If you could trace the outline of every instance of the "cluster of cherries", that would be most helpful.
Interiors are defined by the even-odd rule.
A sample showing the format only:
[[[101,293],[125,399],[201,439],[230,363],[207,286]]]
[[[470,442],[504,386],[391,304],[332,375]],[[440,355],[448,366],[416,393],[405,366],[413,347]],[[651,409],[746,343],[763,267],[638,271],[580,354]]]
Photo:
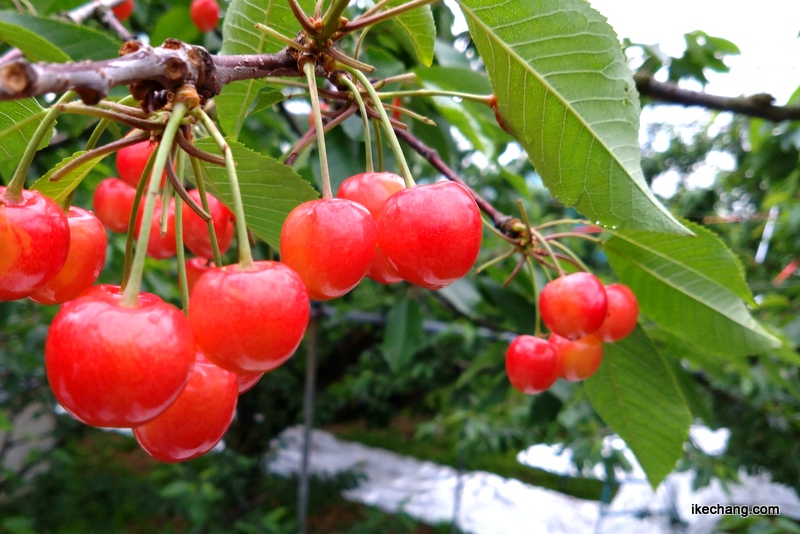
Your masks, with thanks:
[[[233,420],[238,396],[256,383],[263,374],[276,368],[293,356],[307,328],[311,299],[326,300],[344,295],[367,276],[385,285],[403,280],[428,288],[442,288],[465,275],[478,257],[482,234],[481,215],[468,190],[452,181],[406,188],[403,178],[390,173],[363,173],[345,180],[336,197],[303,202],[288,215],[281,234],[281,261],[251,261],[216,268],[209,259],[213,254],[207,223],[185,203],[182,210],[184,243],[197,257],[188,261],[190,304],[187,315],[152,293],[131,292],[114,285],[93,285],[105,262],[106,230],[127,233],[139,180],[156,144],[143,141],[120,150],[117,155],[118,178],[106,178],[95,190],[94,205],[97,215],[73,206],[68,217],[58,205],[38,192],[24,190],[17,196],[0,187],[0,301],[28,298],[61,306],[50,327],[45,346],[45,369],[56,399],[75,419],[97,427],[131,428],[140,446],[155,458],[169,462],[189,460],[208,452],[219,442]],[[167,208],[167,232],[162,236],[159,221],[163,206],[157,205],[146,253],[159,260],[175,255],[174,203]],[[208,206],[221,254],[231,245],[235,222],[230,209],[209,195]],[[138,212],[134,232],[138,235],[142,213]],[[199,203],[199,192],[188,192]]]
[[[600,366],[603,354],[603,343],[614,342],[624,339],[634,330],[638,319],[638,303],[634,294],[627,286],[618,283],[604,286],[596,276],[586,272],[578,272],[554,279],[544,287],[539,297],[539,311],[543,322],[551,332],[548,339],[523,334],[513,340],[506,352],[506,370],[510,382],[515,389],[527,394],[541,393],[553,385],[559,377],[575,382],[583,380],[593,375]]]
[[[190,16],[192,21],[199,31],[206,32],[213,30],[218,24],[220,17],[220,12],[217,0],[192,0],[190,7]],[[132,15],[135,5],[135,0],[126,0],[112,9],[118,20],[123,21],[127,20]]]

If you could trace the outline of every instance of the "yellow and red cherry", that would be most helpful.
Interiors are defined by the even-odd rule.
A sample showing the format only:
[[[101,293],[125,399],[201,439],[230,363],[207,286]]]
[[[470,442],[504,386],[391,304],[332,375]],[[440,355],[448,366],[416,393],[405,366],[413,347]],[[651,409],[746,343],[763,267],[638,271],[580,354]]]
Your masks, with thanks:
[[[603,352],[603,342],[598,336],[593,334],[573,341],[555,334],[550,334],[549,341],[560,354],[562,359],[561,378],[574,382],[583,380],[593,375],[601,364]]]
[[[543,289],[539,298],[539,307],[542,320],[550,331],[571,340],[576,340],[597,331],[605,319],[608,306],[608,302],[604,287],[598,278],[588,272],[579,272],[563,276],[549,282]]]
[[[608,309],[606,317],[599,330],[594,333],[605,342],[615,342],[624,339],[635,329],[638,319],[638,302],[634,293],[627,285],[617,283],[604,286],[608,301]]]
[[[505,363],[507,375],[512,386],[523,393],[531,395],[540,393],[548,389],[560,376],[562,369],[562,355],[547,340],[537,337],[526,335],[520,335],[514,339],[507,349]]]
[[[93,197],[94,210],[97,217],[109,231],[116,233],[126,233],[127,231],[137,189],[117,178],[109,177],[99,183],[95,190]]]
[[[213,257],[213,252],[207,224],[185,201],[182,205],[184,245],[195,255],[207,258]],[[211,195],[207,195],[209,210],[217,240],[220,254],[224,254],[231,245],[234,234],[234,215],[228,207]],[[188,192],[189,196],[199,205],[202,205],[199,190],[195,189]]]

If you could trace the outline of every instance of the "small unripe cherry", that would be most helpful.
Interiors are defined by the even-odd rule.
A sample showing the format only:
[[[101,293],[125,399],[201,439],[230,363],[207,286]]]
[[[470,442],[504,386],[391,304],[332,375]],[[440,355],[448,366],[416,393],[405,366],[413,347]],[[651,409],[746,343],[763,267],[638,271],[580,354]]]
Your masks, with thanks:
[[[638,318],[638,302],[632,290],[624,284],[611,284],[604,287],[608,300],[608,308],[607,315],[601,327],[595,334],[605,342],[615,342],[624,339],[635,329]]]
[[[583,380],[593,375],[600,366],[603,353],[603,345],[601,339],[593,334],[573,341],[552,333],[548,340],[560,354],[562,359],[561,377],[572,382]]]
[[[605,320],[607,309],[607,299],[603,285],[593,274],[585,272],[579,272],[563,276],[549,282],[543,289],[539,298],[539,307],[542,320],[550,331],[571,340],[575,340],[597,331]]]

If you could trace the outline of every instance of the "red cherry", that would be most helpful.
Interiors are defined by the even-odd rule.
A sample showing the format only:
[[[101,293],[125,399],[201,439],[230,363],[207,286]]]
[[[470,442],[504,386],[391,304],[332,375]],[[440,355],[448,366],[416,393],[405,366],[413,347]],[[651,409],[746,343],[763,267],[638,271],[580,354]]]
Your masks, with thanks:
[[[213,252],[207,224],[186,202],[182,204],[183,223],[183,236],[186,247],[195,255],[209,258],[213,257]],[[207,195],[209,208],[219,247],[220,254],[224,254],[229,248],[234,236],[234,217],[232,212],[221,202],[212,196]],[[202,205],[199,192],[197,189],[187,192],[198,205]]]
[[[259,261],[250,269],[242,270],[236,265],[210,269],[197,282],[192,291],[188,318],[198,346],[207,358],[219,366],[237,373],[249,373],[269,371],[284,363],[295,351],[303,337],[309,318],[309,299],[303,282],[293,270],[279,262]]]
[[[214,268],[213,262],[204,258],[197,257],[186,260],[186,270],[188,290],[190,295],[191,295],[193,289],[200,277],[206,272]]]
[[[98,184],[93,196],[94,209],[97,217],[109,231],[117,233],[127,233],[129,221],[135,198],[136,188],[116,178],[106,178]]]
[[[162,413],[178,396],[185,384],[195,357],[196,350],[189,324],[181,311],[152,294],[140,293],[137,307],[121,306],[122,294],[118,286],[95,285],[75,299],[64,303],[50,326],[45,345],[45,367],[50,386],[56,398],[69,413],[86,424],[105,427],[130,427],[147,422]]]
[[[561,377],[573,382],[585,379],[593,375],[599,367],[602,359],[603,351],[603,345],[601,339],[594,334],[572,341],[556,334],[550,334],[549,341],[561,355],[563,362]]]
[[[253,388],[258,382],[262,377],[264,373],[236,374],[238,383],[238,391],[239,395]]]
[[[199,31],[206,32],[213,30],[217,25],[220,17],[218,4],[216,0],[193,0],[190,7],[190,13],[192,21]]]
[[[134,9],[135,4],[135,0],[126,0],[117,6],[111,9],[119,21],[124,21],[128,19],[131,15]]]
[[[354,201],[364,206],[376,220],[380,210],[387,199],[393,194],[405,188],[404,180],[396,174],[387,172],[374,172],[372,173],[363,173],[352,176],[343,181],[338,190],[337,197]],[[400,282],[402,279],[388,262],[380,248],[376,246],[375,252],[370,266],[367,272],[368,277],[382,284],[390,284]]]
[[[0,186],[0,302],[21,299],[30,295],[43,287],[58,274],[67,259],[70,243],[70,231],[66,216],[61,208],[52,200],[36,191],[22,190],[20,200],[11,200],[6,191],[6,187]]]
[[[288,266],[295,270],[305,284],[310,298],[317,300],[327,300],[344,295],[359,283],[366,273],[372,261],[376,244],[376,223],[366,208],[352,201],[338,198],[314,200],[302,203],[289,213],[283,225],[280,242],[281,259]]]
[[[558,335],[572,340],[576,340],[598,330],[606,317],[607,309],[607,298],[602,283],[591,273],[579,272],[560,277],[548,283],[541,292],[539,299],[541,317],[547,328]]]
[[[397,192],[386,201],[378,216],[378,244],[390,264],[402,278],[414,284],[431,289],[439,289],[463,277],[473,265],[479,253],[482,235],[482,224],[479,210],[473,198],[465,188],[454,182],[439,182],[434,184],[417,186]]]
[[[505,363],[507,375],[512,386],[516,389],[526,394],[536,394],[547,390],[560,376],[562,368],[562,355],[547,340],[529,335],[520,335],[514,339],[507,350]]]
[[[70,233],[70,246],[66,262],[58,274],[43,287],[30,296],[31,300],[44,304],[59,304],[74,298],[94,283],[99,275],[105,263],[107,240],[105,229],[100,221],[92,212],[72,206],[67,215]]]
[[[204,358],[199,357],[192,367],[185,388],[171,405],[162,413],[147,423],[133,428],[134,436],[141,447],[154,458],[164,462],[179,462],[194,459],[210,451],[220,441],[232,422],[235,412],[238,396],[237,378],[235,374],[219,367]]]
[[[118,150],[116,158],[116,167],[120,179],[135,188],[137,187],[147,163],[153,151],[157,148],[158,144],[147,141],[143,141]]]
[[[160,199],[157,199],[153,217],[151,221],[151,226],[147,249],[147,255],[155,259],[160,260],[170,258],[176,255],[175,212],[175,200],[171,198],[169,204],[167,219],[167,231],[161,236],[161,218],[163,208]],[[136,228],[134,234],[138,240],[144,210],[140,210],[136,222]]]
[[[624,339],[635,329],[638,319],[638,302],[632,290],[623,284],[613,284],[605,286],[608,303],[608,309],[606,317],[601,327],[594,333],[605,342],[614,342]]]
[[[397,120],[400,121],[402,116],[401,111],[398,109],[394,109],[392,112],[393,117]],[[396,107],[400,107],[402,106],[402,102],[401,98],[397,97],[395,97],[392,101],[392,105]]]

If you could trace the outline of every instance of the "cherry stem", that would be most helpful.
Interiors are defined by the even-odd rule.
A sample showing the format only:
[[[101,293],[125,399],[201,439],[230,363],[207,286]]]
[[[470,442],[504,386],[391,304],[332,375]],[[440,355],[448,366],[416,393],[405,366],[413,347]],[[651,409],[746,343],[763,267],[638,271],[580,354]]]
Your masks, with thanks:
[[[311,145],[316,136],[316,127],[313,127],[300,138],[295,144],[290,151],[289,150],[284,157],[278,159],[283,162],[288,165],[292,165],[301,152],[306,148]],[[324,127],[323,131],[327,132],[355,113],[358,107],[353,106],[348,106],[342,110],[337,116],[327,122]]]
[[[568,237],[572,237],[589,241],[596,244],[600,244],[602,241],[601,239],[577,232],[563,232],[559,233],[555,233],[547,235],[546,238],[548,240],[555,240]]]
[[[235,163],[231,150],[221,133],[209,116],[199,107],[191,111],[203,124],[222,152],[225,158],[227,172],[229,180],[236,222],[236,231],[239,244],[239,270],[249,270],[254,264],[246,225],[246,221]]]
[[[374,12],[365,16],[363,15],[345,25],[339,29],[343,33],[351,32],[367,26],[371,26],[389,19],[406,12],[438,1],[439,0],[413,0],[405,4],[380,12],[375,12],[377,6],[370,11]]]
[[[577,267],[586,272],[590,272],[590,269],[588,267],[570,248],[556,240],[552,240],[551,244],[555,246],[562,251],[571,258],[571,262]],[[552,236],[546,236],[546,239],[551,240]]]
[[[367,35],[371,28],[372,27],[366,27],[359,36],[356,42],[353,53],[352,57],[356,60],[359,56],[361,47]]]
[[[76,168],[91,160],[101,158],[122,148],[136,144],[149,139],[151,134],[142,131],[140,134],[134,134],[112,142],[98,148],[94,148],[73,159],[53,173],[48,181],[52,182],[56,182]]]
[[[156,153],[154,150],[150,155],[142,172],[142,178],[138,182],[134,196],[134,200],[129,218],[128,229],[126,237],[126,244],[125,248],[121,289],[124,293],[131,273],[134,254],[134,239],[136,224],[138,217],[141,200],[144,194],[146,178],[151,172],[155,161]]]
[[[345,84],[350,90],[358,105],[362,119],[364,134],[364,139],[366,151],[366,164],[365,162],[366,172],[370,173],[374,172],[370,131],[370,122],[363,99],[355,84],[346,76],[342,75],[339,79],[339,81]]]
[[[181,173],[174,170],[174,160],[172,156],[168,160],[166,170],[168,179],[175,193],[199,216],[206,222],[211,221],[211,216],[208,211],[196,203],[192,197],[188,195],[187,191],[183,184],[183,180],[178,176],[182,176]],[[184,152],[180,150],[180,155],[184,155]]]
[[[333,0],[332,4],[329,7],[322,18],[323,28],[318,34],[318,38],[324,41],[332,37],[334,33],[338,30],[342,15],[346,9],[349,3],[349,0]]]
[[[187,105],[183,102],[176,102],[165,128],[157,150],[155,160],[150,175],[150,180],[147,190],[143,214],[129,279],[123,293],[120,305],[127,307],[138,307],[138,297],[142,280],[153,215],[160,185],[160,179],[164,171],[173,143],[177,131],[187,110]],[[164,205],[162,209],[167,210],[168,206]]]
[[[497,229],[494,224],[488,221],[482,217],[481,219],[483,224],[491,231],[496,235],[502,239],[516,246],[520,245],[519,241],[514,239]]]
[[[311,49],[302,45],[296,41],[261,23],[254,24],[256,29],[280,41],[286,45],[302,53],[311,53]]]
[[[13,202],[19,201],[21,198],[28,172],[35,156],[46,136],[52,132],[55,121],[61,112],[59,105],[70,101],[78,96],[76,92],[70,90],[65,93],[47,112],[29,140],[25,150],[7,187],[4,196]]]
[[[186,138],[180,129],[176,138],[177,142],[181,149],[193,157],[212,164],[225,167],[225,159],[215,154],[210,153],[197,148]]]
[[[109,118],[102,118],[98,123],[86,144],[85,148],[86,152],[95,148],[100,138],[107,128],[111,121]],[[123,107],[129,102],[133,102],[136,100],[130,95],[118,101],[115,105]],[[129,108],[133,110],[137,108]]]
[[[537,231],[532,227],[527,213],[521,199],[518,199],[518,204],[523,221],[527,231],[532,238],[535,237],[547,251],[549,256],[553,258],[554,265],[560,276],[565,276],[565,272],[559,263],[555,254],[546,239]]]
[[[307,79],[310,91],[310,97],[315,127],[320,164],[322,187],[322,199],[329,199],[333,197],[330,180],[326,147],[325,142],[324,128],[317,89],[316,76],[315,72],[316,68],[313,62],[309,60],[303,63],[302,67]]]
[[[359,19],[364,17],[368,17],[380,11],[384,7],[393,0],[382,0],[377,3],[371,8],[370,8],[357,17],[355,20],[359,20]]]
[[[188,284],[188,280],[186,272],[186,262],[183,236],[182,197],[179,193],[175,199],[175,223],[176,245],[176,254],[178,266],[178,274],[182,308],[185,314],[188,314],[189,299]],[[180,191],[182,188],[185,193],[182,182],[185,174],[185,161],[186,155],[184,151],[179,151],[178,155],[177,176],[181,178],[177,185],[181,186],[175,188],[176,192]]]
[[[163,123],[131,116],[112,110],[99,107],[87,106],[81,103],[74,103],[70,104],[63,104],[59,105],[62,112],[65,113],[105,118],[137,129],[146,130],[156,130],[163,127]]]
[[[306,33],[312,35],[316,35],[317,31],[312,22],[302,9],[297,0],[286,0],[294,16]]]
[[[541,322],[541,315],[540,311],[538,285],[536,279],[535,270],[532,259],[528,256],[526,258],[526,262],[529,269],[531,278],[534,300],[536,315],[534,330],[534,336],[541,336],[542,329]]]
[[[345,54],[344,54],[333,48],[327,48],[325,51],[326,55],[340,63],[367,73],[372,73],[376,71],[375,67],[366,63],[357,60]]]
[[[396,111],[405,115],[413,119],[428,125],[436,126],[435,122],[429,118],[420,114],[414,112],[404,107],[391,104],[384,104],[384,108],[391,110]]]
[[[477,102],[482,104],[489,105],[493,96],[492,94],[485,95],[443,90],[421,89],[419,90],[408,90],[384,92],[380,93],[382,98],[386,99],[406,97],[416,97],[439,96],[450,97]]]
[[[485,270],[489,267],[513,255],[517,251],[516,246],[510,250],[486,262],[480,266],[476,270],[476,274],[481,272]]]
[[[199,160],[190,155],[190,162],[195,176],[195,180],[203,208],[206,212],[210,212],[210,210],[205,187],[204,172]],[[207,231],[208,229],[212,250],[214,263],[218,267],[222,267],[222,261],[217,238],[216,233],[213,227],[213,220],[209,219],[207,222]]]
[[[394,154],[407,188],[412,187],[416,185],[414,181],[389,117],[380,100],[379,96],[364,73],[356,69],[351,68],[347,66],[343,66],[344,69],[352,73],[364,87],[378,112],[381,119],[381,125],[386,133],[389,144]]]
[[[526,260],[526,256],[522,255],[516,265],[512,271],[506,279],[501,285],[502,288],[506,288],[510,284],[520,271]]]
[[[583,219],[557,219],[559,220],[554,220],[543,223],[536,226],[537,230],[541,230],[549,227],[568,224],[573,225],[582,224],[595,226],[587,220]]]
[[[379,122],[377,119],[372,119],[374,131],[375,131],[376,145],[377,168],[379,172],[384,172],[384,156],[382,138]]]

